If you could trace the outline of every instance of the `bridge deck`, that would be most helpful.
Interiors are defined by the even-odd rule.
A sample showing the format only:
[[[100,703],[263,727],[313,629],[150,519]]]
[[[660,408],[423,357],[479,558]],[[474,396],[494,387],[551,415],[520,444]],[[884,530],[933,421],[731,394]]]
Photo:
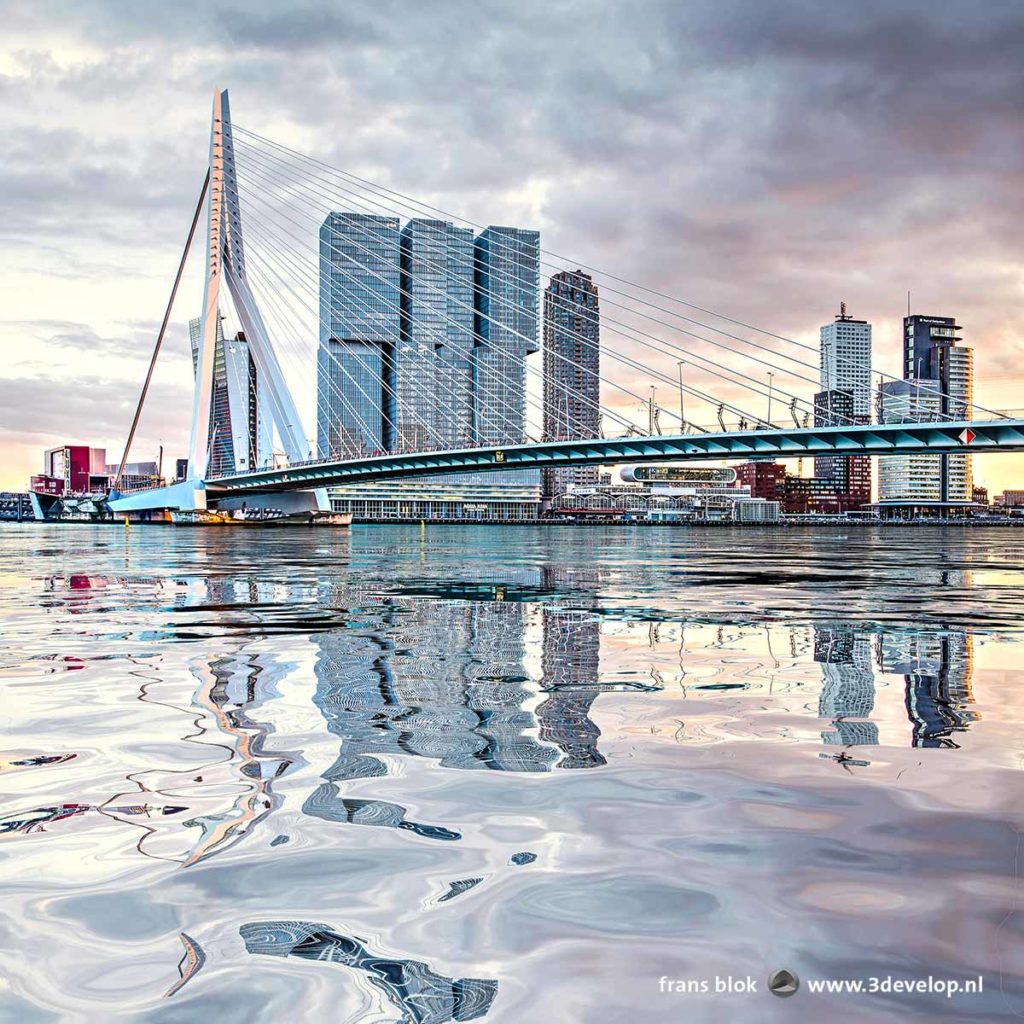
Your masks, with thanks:
[[[254,493],[323,486],[392,477],[435,475],[441,473],[543,468],[587,464],[608,464],[649,461],[687,461],[760,458],[795,458],[826,454],[867,455],[1024,452],[1024,419],[1003,419],[992,421],[960,421],[944,423],[859,425],[855,426],[722,432],[684,435],[560,441],[442,451],[384,455],[345,460],[319,460],[278,469],[261,470],[208,480],[209,493]]]

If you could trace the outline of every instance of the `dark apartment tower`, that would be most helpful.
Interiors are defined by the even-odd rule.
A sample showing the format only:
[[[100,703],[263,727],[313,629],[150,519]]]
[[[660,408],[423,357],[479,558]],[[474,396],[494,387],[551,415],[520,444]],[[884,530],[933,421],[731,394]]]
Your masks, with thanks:
[[[546,440],[598,437],[600,429],[600,337],[598,289],[589,275],[578,271],[553,274],[544,295],[544,312],[543,433]],[[548,497],[563,493],[571,486],[595,486],[598,481],[598,466],[580,466],[545,470],[543,475],[544,493]]]
[[[906,380],[932,381],[938,393],[938,418],[945,420],[965,420],[971,417],[973,409],[973,350],[958,344],[962,339],[962,329],[952,317],[916,315],[904,317],[903,358],[903,375]],[[972,496],[972,469],[970,455],[941,455],[934,460],[939,477],[937,493],[941,502],[970,501]]]

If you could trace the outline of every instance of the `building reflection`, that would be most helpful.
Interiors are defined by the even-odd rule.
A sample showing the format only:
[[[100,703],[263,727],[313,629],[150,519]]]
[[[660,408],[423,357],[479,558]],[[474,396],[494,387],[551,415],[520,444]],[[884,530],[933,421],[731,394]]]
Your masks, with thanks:
[[[544,773],[556,768],[589,768],[606,763],[596,747],[600,732],[588,715],[598,692],[599,626],[593,615],[578,607],[575,593],[572,609],[537,600],[552,581],[524,586],[524,601],[513,584],[475,589],[475,599],[386,598],[374,608],[375,622],[362,635],[345,628],[316,635],[316,691],[313,698],[330,732],[341,739],[338,758],[322,775],[324,782],[305,802],[303,812],[323,819],[403,828],[436,839],[460,838],[444,825],[409,822],[402,807],[382,801],[353,801],[344,795],[344,783],[387,774],[386,760],[389,755],[426,757],[449,769]],[[541,659],[539,687],[528,665],[538,639]]]
[[[911,728],[911,742],[914,747],[957,747],[952,735],[978,719],[971,687],[974,640],[962,630],[939,633],[921,632],[867,634],[845,627],[815,628],[814,660],[822,665],[823,685],[819,702],[819,717],[830,720],[831,726],[821,734],[824,743],[846,745],[878,744],[878,726],[871,720],[875,699],[875,672],[904,677],[905,705]]]
[[[945,633],[925,633],[887,634],[882,637],[878,649],[879,667],[885,672],[904,676],[906,687],[906,708],[912,727],[912,742],[915,747],[958,747],[952,734],[967,730],[970,723],[978,720],[979,715],[972,705],[973,638],[961,630]]]
[[[823,685],[819,701],[819,718],[830,720],[831,726],[821,733],[825,744],[853,745],[873,745],[879,742],[878,725],[870,720],[874,709],[875,687],[870,636],[843,627],[815,628],[813,658],[822,665]]]
[[[565,570],[545,568],[545,585],[554,590],[564,591],[574,586],[572,607],[546,605],[542,607],[542,670],[541,685],[547,695],[537,711],[541,740],[554,744],[563,753],[556,767],[573,769],[595,767],[607,763],[596,747],[601,731],[588,715],[599,693],[600,645],[600,624],[593,611],[596,601],[593,595],[599,583],[598,574],[573,572],[569,580]],[[580,582],[590,584],[590,589],[580,591]]]

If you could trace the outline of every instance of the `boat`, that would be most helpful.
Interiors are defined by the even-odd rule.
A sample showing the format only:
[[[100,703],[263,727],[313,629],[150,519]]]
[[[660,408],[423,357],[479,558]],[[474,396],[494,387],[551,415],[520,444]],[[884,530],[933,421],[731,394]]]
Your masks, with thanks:
[[[218,512],[214,510],[197,509],[195,510],[170,510],[170,521],[176,525],[227,525],[233,522],[227,513]]]
[[[170,511],[171,522],[177,525],[273,526],[314,526],[349,527],[352,523],[353,514],[321,511],[287,513],[277,509],[238,509],[231,511],[203,510]]]

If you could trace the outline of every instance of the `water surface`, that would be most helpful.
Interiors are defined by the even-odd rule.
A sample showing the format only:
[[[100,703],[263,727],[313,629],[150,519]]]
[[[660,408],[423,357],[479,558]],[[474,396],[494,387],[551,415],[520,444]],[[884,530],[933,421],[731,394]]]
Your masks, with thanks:
[[[1002,529],[911,528],[734,529],[367,527],[339,530],[123,528],[25,525],[0,526],[0,892],[0,1020],[280,1021],[526,1022],[1011,1020],[1024,1013],[1024,919],[1021,912],[1024,532]],[[977,979],[981,994],[812,994],[807,978]],[[663,978],[695,982],[752,977],[758,993],[664,992]],[[784,966],[805,982],[790,1000],[765,992],[767,973]]]

